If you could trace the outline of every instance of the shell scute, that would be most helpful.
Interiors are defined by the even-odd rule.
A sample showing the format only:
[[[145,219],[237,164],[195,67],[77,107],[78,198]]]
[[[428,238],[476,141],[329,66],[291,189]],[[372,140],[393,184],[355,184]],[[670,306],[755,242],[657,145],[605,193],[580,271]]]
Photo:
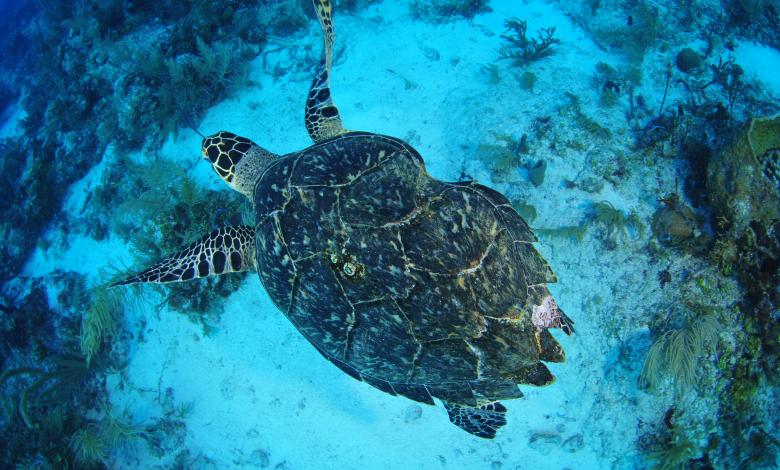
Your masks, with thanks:
[[[255,207],[256,221],[259,222],[284,206],[289,199],[290,195],[289,186],[289,180],[295,165],[295,158],[291,156],[287,156],[279,159],[264,172],[254,190],[253,195],[253,200]]]
[[[289,200],[279,214],[280,223],[291,254],[297,259],[326,251],[336,245],[336,240],[340,226],[339,224],[337,204],[338,192],[326,187],[293,187],[290,192]]]
[[[387,302],[381,303],[360,305],[356,306],[358,321],[352,333],[353,339],[350,355],[352,364],[358,369],[371,376],[395,378],[400,383],[412,374],[415,366],[413,359],[419,345],[409,329],[409,325],[401,312]]]
[[[410,261],[418,269],[439,273],[453,273],[476,266],[479,262],[485,250],[502,229],[495,217],[490,217],[493,213],[492,206],[484,199],[473,193],[454,187],[431,199],[423,213],[414,218],[402,231],[402,236],[407,242],[406,252]]]
[[[344,190],[341,207],[341,211],[344,223],[356,226],[363,226],[367,225],[377,227],[387,224],[397,223],[412,214],[416,207],[415,198],[421,169],[406,152],[400,151],[389,156],[379,169],[366,173],[361,176]]]
[[[437,275],[425,272],[416,272],[415,277],[419,280],[407,298],[396,300],[411,322],[413,331],[418,338],[425,341],[433,341],[445,339],[471,338],[478,336],[484,327],[484,320],[481,309],[470,285],[462,281],[463,279],[457,275]]]
[[[413,383],[436,384],[447,382],[472,380],[478,378],[479,359],[471,347],[462,338],[432,342],[424,344],[416,360],[417,367],[412,378]]]
[[[396,139],[366,134],[347,134],[286,157],[264,174],[255,191],[258,219],[257,258],[261,279],[276,303],[323,355],[347,373],[387,392],[431,404],[433,396],[455,403],[477,406],[488,401],[522,396],[516,383],[547,384],[554,378],[540,361],[562,362],[563,349],[547,331],[535,329],[529,312],[550,295],[544,283],[556,281],[547,263],[531,245],[536,239],[528,226],[500,193],[475,183],[443,183],[428,176],[417,152]]]
[[[398,150],[398,146],[389,146],[388,141],[379,139],[368,139],[347,135],[330,141],[322,145],[316,145],[301,152],[298,165],[296,171],[291,180],[291,184],[298,186],[327,186],[334,187],[348,184],[352,182],[362,174],[373,169],[393,153]]]
[[[396,228],[358,228],[344,227],[344,242],[342,246],[342,252],[360,266],[362,272],[357,280],[346,276],[344,287],[350,298],[356,301],[366,301],[382,298],[401,298],[406,297],[413,286],[414,278],[410,275],[404,256],[403,247]]]
[[[261,282],[271,298],[280,310],[287,312],[291,302],[295,286],[296,276],[296,269],[279,229],[278,219],[272,217],[257,225],[255,230],[256,264]]]
[[[351,339],[350,333],[355,323],[355,312],[344,292],[338,279],[329,266],[325,256],[315,256],[296,262],[298,280],[290,308],[287,316],[307,338],[338,359],[345,360],[349,352]]]

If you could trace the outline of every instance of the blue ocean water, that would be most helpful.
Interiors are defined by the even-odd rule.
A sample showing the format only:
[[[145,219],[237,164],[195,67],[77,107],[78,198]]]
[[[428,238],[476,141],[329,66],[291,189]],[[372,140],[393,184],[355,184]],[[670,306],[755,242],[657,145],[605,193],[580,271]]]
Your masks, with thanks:
[[[5,468],[449,468],[490,469],[777,468],[780,442],[778,402],[780,205],[780,4],[772,0],[691,2],[508,0],[237,0],[229,2],[0,1],[0,140],[3,194],[0,312],[1,466]]]

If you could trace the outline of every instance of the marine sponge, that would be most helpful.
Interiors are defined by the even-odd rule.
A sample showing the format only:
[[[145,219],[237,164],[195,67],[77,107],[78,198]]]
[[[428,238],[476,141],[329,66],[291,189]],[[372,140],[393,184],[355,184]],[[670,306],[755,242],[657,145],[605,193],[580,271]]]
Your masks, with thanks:
[[[647,5],[648,2],[623,2],[624,5],[632,4],[631,9],[622,11],[625,15],[618,13],[611,15],[598,14],[590,16],[586,21],[588,27],[591,31],[596,42],[606,50],[622,49],[629,58],[640,63],[646,51],[654,45],[661,32],[663,25],[658,8]],[[626,18],[630,14],[631,21],[627,25]]]
[[[534,186],[539,186],[543,183],[546,171],[547,165],[546,161],[540,160],[534,164],[528,168],[529,178]]]
[[[478,146],[478,155],[487,166],[491,173],[491,179],[497,183],[502,183],[511,181],[515,171],[520,165],[520,159],[505,146],[493,144],[483,144]]]
[[[518,77],[522,90],[533,90],[534,87],[537,81],[537,77],[534,73],[529,71],[525,71]]]
[[[662,244],[670,246],[675,246],[693,237],[697,228],[697,224],[695,215],[692,209],[688,206],[684,204],[679,204],[675,207],[661,207],[654,213],[652,221],[652,227],[653,233]]]
[[[702,56],[690,47],[686,47],[679,52],[676,57],[676,64],[678,69],[683,72],[688,73],[694,72],[702,67],[703,61]]]

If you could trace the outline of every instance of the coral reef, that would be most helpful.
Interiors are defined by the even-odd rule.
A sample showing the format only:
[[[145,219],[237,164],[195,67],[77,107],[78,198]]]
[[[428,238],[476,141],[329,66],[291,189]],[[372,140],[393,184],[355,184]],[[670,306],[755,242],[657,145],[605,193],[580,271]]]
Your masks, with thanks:
[[[730,25],[738,29],[740,33],[749,38],[780,48],[780,16],[777,12],[780,8],[775,0],[734,0],[724,4]]]
[[[122,317],[128,299],[122,290],[86,289],[85,277],[56,271],[44,281],[19,277],[23,264],[53,219],[63,238],[80,231],[101,240],[122,226],[111,217],[122,203],[151,189],[139,177],[126,186],[117,184],[117,174],[109,171],[107,179],[90,194],[84,219],[78,223],[58,215],[69,186],[109,155],[108,146],[123,153],[142,148],[152,153],[172,132],[195,125],[207,108],[247,84],[247,66],[269,34],[284,36],[308,24],[309,19],[292,0],[265,5],[250,1],[219,3],[86,1],[75,3],[55,0],[13,7],[26,10],[15,17],[0,36],[5,53],[0,57],[2,108],[21,95],[20,134],[1,139],[0,188],[7,196],[0,205],[3,216],[0,231],[6,241],[0,254],[0,282],[16,278],[16,298],[3,301],[0,310],[0,358],[4,413],[0,418],[3,440],[0,457],[3,467],[36,468],[104,468],[120,446],[147,436],[108,409],[105,382],[108,367],[120,370],[125,357]],[[204,228],[238,217],[225,193],[210,198],[210,207],[189,183],[174,193],[192,206],[177,206],[178,213],[145,213],[138,207],[126,216],[145,214],[145,222],[165,228],[152,233],[179,242],[170,235],[189,236],[188,228]],[[178,294],[180,308],[190,308],[193,301],[184,293]],[[138,204],[147,210],[154,205],[151,196]],[[114,172],[128,171],[128,162],[113,168]],[[57,306],[50,306],[47,297],[56,294]],[[204,311],[210,305],[208,296],[199,307]],[[167,198],[173,193],[157,193],[154,197]],[[258,19],[273,27],[257,27]],[[134,228],[125,225],[127,239]]]
[[[89,373],[89,370],[79,356],[68,356],[66,357],[57,357],[52,360],[53,365],[51,370],[39,368],[23,367],[6,370],[0,377],[0,389],[9,381],[18,376],[34,377],[34,381],[22,389],[19,398],[18,411],[24,423],[29,430],[38,427],[33,420],[34,415],[32,411],[34,407],[39,408],[49,405],[54,401],[58,400],[72,392],[82,383]]]
[[[528,136],[525,134],[518,139],[508,134],[494,133],[495,141],[500,143],[480,144],[477,149],[479,158],[488,165],[491,172],[491,178],[496,182],[508,182],[513,181],[518,174],[518,169],[529,162],[525,162],[525,155],[529,153]],[[543,170],[541,170],[542,174],[535,176],[543,178]],[[540,164],[536,163],[532,166],[537,166]]]
[[[12,102],[18,95],[12,90],[8,84],[0,82],[0,115],[9,107]]]
[[[172,58],[166,58],[160,48],[152,48],[138,51],[132,62],[141,64],[140,76],[146,83],[143,88],[155,87],[157,91],[152,102],[141,103],[133,90],[127,98],[138,105],[128,108],[129,115],[117,117],[117,127],[131,130],[134,134],[126,136],[130,143],[137,145],[143,143],[148,137],[148,127],[137,126],[133,127],[123,125],[124,123],[149,121],[146,125],[150,127],[162,122],[161,136],[192,125],[208,106],[222,99],[248,82],[248,60],[252,54],[251,49],[235,41],[215,41],[209,45],[199,36],[196,41],[196,54],[185,54]]]
[[[744,310],[745,316],[745,328],[756,345],[753,351],[745,352],[745,368],[755,371],[743,378],[754,381],[759,371],[775,384],[780,379],[775,372],[780,356],[777,321],[779,300],[777,286],[780,281],[780,191],[777,178],[775,149],[780,148],[780,117],[754,118],[737,129],[730,139],[713,152],[707,167],[707,189],[714,216],[716,235],[709,257],[722,272],[733,275],[746,291]]]
[[[74,454],[68,445],[71,436],[87,422],[87,415],[94,405],[100,384],[95,376],[106,367],[107,361],[101,358],[88,367],[81,356],[74,352],[78,339],[78,326],[76,310],[84,305],[80,295],[59,296],[60,308],[66,309],[64,313],[53,310],[49,304],[43,283],[35,282],[25,296],[3,306],[3,316],[7,316],[13,327],[0,329],[0,355],[3,372],[0,376],[1,403],[3,411],[0,415],[0,432],[3,436],[3,444],[0,448],[0,461],[6,467],[30,465],[34,468],[79,468]],[[79,284],[68,276],[61,276],[63,286]]]
[[[579,3],[575,2],[560,2],[561,7],[566,11],[575,16],[585,29],[591,32],[593,38],[599,46],[608,51],[622,51],[631,61],[641,62],[646,52],[655,45],[659,37],[663,34],[664,28],[658,8],[652,2],[646,1],[627,2],[616,0],[602,0]]]
[[[588,134],[592,135],[600,139],[606,140],[612,137],[612,132],[607,128],[598,123],[582,110],[582,106],[580,98],[576,95],[568,91],[564,93],[570,102],[561,110],[567,115],[571,115],[580,128]]]
[[[485,76],[487,83],[494,85],[498,84],[501,80],[501,76],[499,67],[495,64],[486,64],[481,67],[480,72]]]
[[[592,36],[557,55],[556,28],[543,28],[529,35],[525,21],[509,18],[503,37],[483,25],[506,17],[506,12],[461,22],[491,10],[486,0],[415,0],[408,3],[412,18],[446,25],[411,24],[424,39],[432,27],[447,33],[476,30],[467,38],[489,48],[471,64],[466,54],[420,39],[423,56],[465,81],[464,67],[492,59],[490,50],[501,42],[500,59],[480,69],[483,88],[468,88],[469,98],[496,105],[477,116],[459,89],[442,103],[457,102],[457,119],[475,128],[461,148],[495,128],[493,140],[475,149],[485,168],[462,167],[499,185],[525,220],[553,228],[534,229],[560,271],[588,287],[560,285],[561,293],[582,301],[581,315],[598,334],[578,345],[604,384],[594,406],[628,405],[636,411],[639,440],[625,444],[634,454],[612,463],[616,468],[771,468],[777,464],[780,343],[780,199],[780,121],[777,103],[753,78],[749,62],[737,53],[745,38],[780,47],[780,24],[777,1],[758,0],[678,2],[678,12],[658,0],[603,0],[557,3]],[[216,463],[187,449],[189,403],[176,403],[162,378],[143,421],[109,405],[107,381],[126,391],[137,391],[126,370],[129,335],[140,350],[152,331],[124,321],[142,309],[130,308],[137,290],[106,289],[78,273],[55,271],[44,280],[19,275],[35,246],[46,261],[60,253],[57,245],[81,236],[106,243],[131,243],[144,258],[156,260],[217,226],[249,222],[245,205],[230,192],[204,189],[188,170],[155,154],[170,135],[195,126],[211,106],[254,84],[247,75],[253,58],[274,78],[311,68],[316,57],[303,34],[315,19],[310,3],[293,0],[215,2],[54,0],[7,6],[7,18],[0,18],[0,111],[22,109],[21,133],[0,140],[1,223],[0,282],[9,281],[0,303],[1,465],[10,468],[111,468],[125,446],[137,447],[173,468],[217,467]],[[159,298],[197,323],[206,336],[215,330],[223,298],[238,289],[244,274],[158,288]],[[528,444],[533,452],[578,452],[596,438],[591,427],[568,437],[562,428],[528,430]],[[102,177],[90,187],[79,219],[59,211],[69,188],[102,160]],[[373,12],[344,34],[392,28],[410,16],[395,8],[392,22]],[[296,69],[270,58],[292,35],[306,60]],[[429,92],[418,71],[391,72],[408,94]],[[234,456],[236,465],[270,466],[266,450]],[[334,0],[338,10],[356,12],[377,0]],[[563,39],[583,37],[559,16],[554,21]],[[679,177],[682,188],[656,201],[658,188],[667,188]],[[622,375],[603,365],[614,351],[620,358]],[[583,67],[571,68],[571,51],[584,52]],[[529,21],[547,10],[534,3],[526,14]],[[561,88],[551,78],[571,74]],[[583,259],[604,263],[579,269]],[[441,163],[431,150],[431,172]],[[605,450],[616,439],[601,434]]]
[[[6,466],[15,465],[19,468],[103,468],[111,466],[112,459],[123,447],[153,440],[145,425],[134,424],[129,415],[111,408],[105,387],[106,375],[117,373],[127,362],[125,343],[127,338],[120,334],[122,305],[133,300],[125,298],[122,291],[99,287],[87,293],[83,277],[70,273],[55,273],[44,288],[42,281],[34,282],[28,295],[0,308],[0,357],[3,371],[0,375],[1,406],[0,431],[4,437],[0,452],[0,461]],[[45,289],[60,289],[56,308],[49,305]],[[165,416],[151,423],[158,424],[175,418]],[[165,438],[164,432],[158,430],[156,438]],[[82,354],[76,353],[80,341]]]
[[[608,237],[612,237],[615,233],[619,232],[626,236],[628,227],[631,227],[641,239],[644,235],[644,225],[641,221],[640,217],[634,212],[629,213],[628,215],[617,209],[609,201],[603,201],[591,204],[589,218],[590,221],[601,225],[606,229]]]
[[[667,441],[650,453],[650,457],[656,464],[655,468],[658,470],[674,470],[686,467],[690,460],[699,455],[700,451],[692,441],[682,432],[677,428],[672,428]]]
[[[667,299],[655,307],[660,310],[649,326],[654,341],[647,353],[642,370],[638,378],[639,384],[652,393],[666,397],[665,403],[671,403],[661,423],[646,432],[638,444],[659,468],[677,468],[693,462],[721,461],[721,454],[711,444],[722,431],[712,424],[710,408],[718,408],[725,412],[731,410],[731,404],[719,402],[727,394],[721,393],[733,383],[728,373],[722,373],[736,362],[741,341],[738,322],[741,317],[738,306],[742,293],[735,281],[723,275],[716,270],[697,261],[698,271],[676,282],[669,277],[675,288],[667,291]],[[703,408],[697,406],[704,401],[710,402]],[[704,410],[705,416],[696,416]]]
[[[105,410],[100,421],[92,421],[72,435],[68,444],[75,454],[76,461],[80,464],[90,466],[98,464],[109,464],[109,454],[124,445],[132,444],[149,438],[147,428],[141,425],[134,425],[123,421],[112,414],[111,410]]]
[[[537,234],[543,237],[547,236],[558,237],[572,240],[573,241],[581,241],[584,239],[588,226],[587,222],[576,225],[569,225],[552,228],[540,228],[535,230]]]
[[[14,71],[11,88],[26,88],[21,104],[26,114],[22,124],[26,137],[12,137],[0,143],[4,150],[2,191],[14,196],[3,209],[5,215],[2,231],[10,241],[3,249],[0,280],[6,280],[18,273],[23,260],[33,247],[40,231],[59,210],[65,190],[98,162],[108,144],[131,148],[159,146],[168,133],[195,123],[208,106],[223,98],[246,82],[246,62],[254,53],[245,43],[261,44],[266,38],[250,19],[260,17],[261,6],[246,2],[236,2],[226,9],[215,3],[202,2],[193,7],[174,0],[153,7],[142,3],[100,2],[87,0],[72,8],[69,2],[55,1],[47,3],[38,16],[23,17],[29,23],[13,24],[14,31],[28,36],[29,44],[3,56],[0,67]],[[157,28],[147,27],[153,17]],[[28,167],[23,163],[29,157],[32,164]]]
[[[106,180],[111,180],[115,174],[122,174],[124,182],[122,186],[111,186],[111,192],[95,194],[88,218],[110,220],[110,229],[131,244],[138,257],[137,265],[147,265],[160,260],[181,247],[218,227],[251,223],[247,201],[236,193],[203,189],[190,175],[173,162],[161,159],[142,166],[127,159],[120,159],[113,163],[106,175]],[[190,316],[207,330],[220,310],[221,299],[237,289],[246,272],[228,276],[212,277],[192,282],[155,286],[165,294],[169,306]]]
[[[459,17],[471,18],[480,13],[489,11],[488,0],[414,0],[409,4],[410,12],[413,18],[423,19],[429,21],[440,22]]]
[[[780,189],[776,175],[777,159],[774,151],[780,147],[780,117],[774,118],[755,118],[739,131],[729,145],[717,152],[710,158],[707,170],[708,189],[710,202],[718,217],[724,217],[735,233],[740,234],[754,221],[767,228],[775,221],[780,219]]]

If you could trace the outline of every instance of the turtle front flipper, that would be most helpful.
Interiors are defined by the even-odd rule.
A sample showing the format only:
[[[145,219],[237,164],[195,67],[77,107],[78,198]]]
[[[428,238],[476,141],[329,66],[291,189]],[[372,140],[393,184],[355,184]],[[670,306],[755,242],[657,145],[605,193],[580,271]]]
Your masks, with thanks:
[[[317,142],[349,132],[343,126],[338,110],[331,97],[329,80],[332,58],[334,37],[332,17],[332,5],[330,0],[313,0],[315,9],[324,34],[324,44],[323,55],[312,83],[307,99],[305,114],[305,126],[312,139]]]
[[[498,430],[506,424],[506,408],[499,402],[494,402],[477,407],[473,407],[451,403],[445,401],[443,404],[448,413],[449,417],[451,423],[478,437],[490,439],[494,438]]]
[[[144,271],[112,284],[111,287],[139,283],[164,283],[185,281],[224,273],[245,271],[254,268],[254,255],[255,251],[254,228],[247,226],[222,227],[221,228],[194,242],[185,249],[170,256]]]

